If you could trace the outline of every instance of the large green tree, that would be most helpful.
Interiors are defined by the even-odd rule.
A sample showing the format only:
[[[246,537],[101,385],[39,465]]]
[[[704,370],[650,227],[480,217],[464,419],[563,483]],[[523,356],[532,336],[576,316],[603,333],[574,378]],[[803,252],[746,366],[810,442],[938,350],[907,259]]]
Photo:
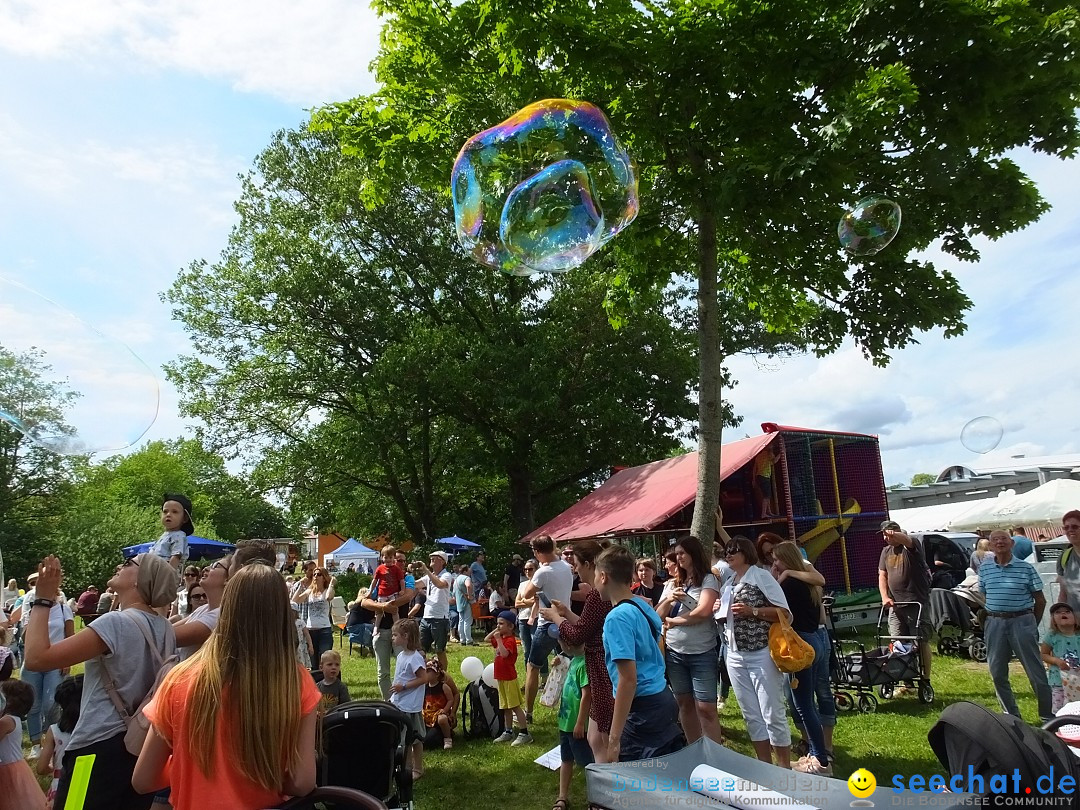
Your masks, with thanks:
[[[968,301],[950,273],[917,254],[934,244],[958,259],[977,260],[976,234],[996,238],[1033,222],[1047,206],[1008,153],[1019,146],[1068,157],[1078,145],[1080,15],[1074,3],[1057,0],[949,0],[942,2],[682,0],[382,0],[375,5],[387,21],[376,66],[380,92],[331,106],[316,115],[315,126],[336,133],[346,153],[368,161],[361,196],[370,203],[385,200],[401,170],[445,189],[456,150],[467,136],[539,98],[585,98],[603,107],[641,166],[643,210],[638,222],[613,243],[610,258],[591,262],[609,272],[614,310],[672,272],[690,272],[697,278],[700,468],[694,531],[710,537],[718,491],[724,322],[731,316],[718,303],[750,308],[775,331],[804,333],[818,352],[830,352],[849,336],[878,364],[930,327],[943,326],[946,337],[962,333]],[[836,221],[855,201],[867,193],[885,193],[903,206],[904,224],[892,247],[872,259],[853,259],[839,250]]]
[[[0,549],[6,574],[20,579],[32,570],[48,548],[46,538],[52,528],[55,516],[55,505],[70,489],[73,474],[86,460],[60,456],[35,445],[14,425],[34,425],[54,436],[71,431],[64,421],[64,411],[75,395],[60,384],[49,382],[49,368],[43,363],[41,354],[33,352],[17,354],[0,347]]]
[[[380,521],[393,508],[400,531],[419,540],[454,531],[493,531],[492,500],[506,504],[496,513],[520,535],[534,527],[537,515],[579,493],[615,464],[637,463],[664,455],[677,445],[694,410],[688,396],[694,376],[691,324],[677,293],[650,293],[650,312],[617,332],[609,328],[601,308],[608,286],[591,268],[557,277],[514,278],[483,272],[463,256],[446,224],[450,215],[446,194],[419,189],[405,172],[388,172],[385,198],[367,207],[359,199],[371,163],[342,154],[333,139],[309,133],[283,133],[262,153],[237,205],[240,218],[219,263],[194,263],[166,294],[199,354],[174,363],[167,372],[183,393],[183,407],[206,423],[201,434],[216,448],[235,453],[246,444],[266,455],[259,479],[288,489],[318,523],[353,530],[358,505]]]

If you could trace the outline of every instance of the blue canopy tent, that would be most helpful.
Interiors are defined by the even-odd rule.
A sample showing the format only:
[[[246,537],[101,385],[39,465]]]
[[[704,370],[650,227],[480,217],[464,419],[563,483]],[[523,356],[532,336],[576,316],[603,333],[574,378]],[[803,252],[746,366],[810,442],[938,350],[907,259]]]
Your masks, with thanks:
[[[456,553],[471,548],[482,548],[480,544],[455,536],[438,539],[436,542],[437,545],[444,547]]]
[[[206,559],[211,560],[223,557],[235,550],[236,546],[231,544],[192,535],[188,537],[189,553],[189,559],[193,560]],[[142,553],[151,551],[155,543],[149,542],[123,548],[124,558],[130,558]]]

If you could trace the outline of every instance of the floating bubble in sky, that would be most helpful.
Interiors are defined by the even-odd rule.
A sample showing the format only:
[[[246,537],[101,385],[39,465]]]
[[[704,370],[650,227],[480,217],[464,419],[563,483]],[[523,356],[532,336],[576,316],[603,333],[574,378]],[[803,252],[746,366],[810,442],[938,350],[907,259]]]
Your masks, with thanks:
[[[477,261],[511,274],[563,271],[575,268],[632,222],[638,211],[637,178],[632,161],[615,136],[603,111],[587,102],[551,98],[529,105],[502,123],[471,137],[460,150],[452,171],[451,186],[458,239]]]
[[[1003,427],[997,419],[989,416],[981,416],[970,420],[961,430],[961,442],[966,449],[977,454],[989,453],[998,446],[1003,436]]]
[[[64,456],[121,450],[137,443],[157,418],[159,399],[158,381],[149,367],[124,344],[105,335],[66,310],[23,285],[0,277],[0,418],[39,446]],[[54,396],[45,398],[24,393],[31,380],[19,374],[12,359],[33,357],[38,385],[71,395],[66,403]]]
[[[838,225],[838,236],[842,247],[850,254],[856,256],[868,256],[876,254],[890,244],[898,232],[901,221],[901,210],[898,204],[882,196],[870,196],[859,201],[853,209],[844,214]]]

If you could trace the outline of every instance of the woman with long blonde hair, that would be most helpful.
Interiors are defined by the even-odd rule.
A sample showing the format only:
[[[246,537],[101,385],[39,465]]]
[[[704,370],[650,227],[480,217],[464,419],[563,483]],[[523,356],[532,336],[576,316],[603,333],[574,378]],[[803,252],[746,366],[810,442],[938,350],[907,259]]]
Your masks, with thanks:
[[[316,710],[321,696],[309,674],[297,663],[294,617],[281,576],[269,566],[253,565],[236,572],[226,589],[216,630],[194,656],[178,665],[163,682],[146,712],[152,724],[131,780],[136,790],[147,794],[171,784],[171,802],[175,810],[222,808],[253,810],[277,805],[286,796],[305,795],[315,788]],[[258,616],[252,615],[252,606],[258,606]]]

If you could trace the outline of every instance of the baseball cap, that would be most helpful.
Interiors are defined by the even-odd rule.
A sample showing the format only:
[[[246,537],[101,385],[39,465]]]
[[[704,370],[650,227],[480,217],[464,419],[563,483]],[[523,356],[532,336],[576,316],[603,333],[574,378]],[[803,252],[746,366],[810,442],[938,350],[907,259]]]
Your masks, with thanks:
[[[439,557],[445,562],[449,561],[449,556],[447,552],[439,550],[435,550],[429,554],[429,558]]]
[[[901,531],[901,526],[895,521],[890,520],[886,520],[881,523],[880,528],[882,531],[889,530]]]
[[[513,625],[517,623],[517,617],[515,613],[509,610],[504,610],[498,613],[498,618],[508,622]]]
[[[1071,605],[1067,602],[1055,602],[1051,607],[1049,612],[1052,614],[1057,612],[1062,609],[1072,611]]]
[[[38,572],[32,572],[27,576],[26,581],[29,583],[37,582],[36,581],[38,577]]]
[[[519,554],[515,554],[511,557],[513,561],[523,561],[523,556]]]

